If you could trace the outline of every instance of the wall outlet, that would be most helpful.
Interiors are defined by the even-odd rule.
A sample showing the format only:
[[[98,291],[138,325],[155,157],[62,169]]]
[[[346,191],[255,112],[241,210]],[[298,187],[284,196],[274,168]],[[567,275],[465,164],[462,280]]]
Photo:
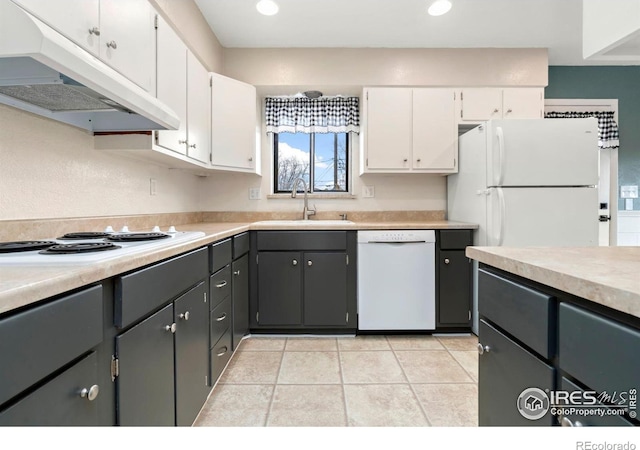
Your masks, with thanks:
[[[149,191],[151,196],[156,196],[157,194],[157,183],[156,179],[152,178],[150,178],[150,191]]]
[[[375,191],[374,186],[363,186],[362,189],[362,197],[365,198],[373,198],[375,195]]]
[[[249,199],[252,200],[259,200],[261,197],[261,190],[259,187],[255,187],[253,188],[249,188]]]

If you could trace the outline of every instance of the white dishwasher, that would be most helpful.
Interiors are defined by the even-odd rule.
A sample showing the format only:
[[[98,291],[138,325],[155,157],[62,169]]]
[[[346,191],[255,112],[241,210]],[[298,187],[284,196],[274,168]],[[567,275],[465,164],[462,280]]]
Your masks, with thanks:
[[[384,330],[435,330],[435,232],[431,230],[366,230],[358,232],[358,329],[371,331]]]

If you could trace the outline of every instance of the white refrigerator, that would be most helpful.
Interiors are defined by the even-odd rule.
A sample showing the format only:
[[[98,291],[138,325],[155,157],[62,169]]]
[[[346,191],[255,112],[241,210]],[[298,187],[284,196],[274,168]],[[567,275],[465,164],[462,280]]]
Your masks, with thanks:
[[[474,232],[474,246],[598,246],[599,218],[599,205],[597,188],[599,173],[598,135],[597,119],[516,119],[487,121],[459,136],[459,173],[448,176],[447,189],[447,220],[475,223],[480,227]],[[473,315],[473,331],[477,333],[478,320],[477,297],[477,263],[474,262]]]

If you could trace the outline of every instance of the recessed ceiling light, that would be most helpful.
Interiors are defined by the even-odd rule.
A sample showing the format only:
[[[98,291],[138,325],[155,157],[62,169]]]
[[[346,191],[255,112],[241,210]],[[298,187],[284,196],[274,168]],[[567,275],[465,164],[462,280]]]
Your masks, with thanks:
[[[279,6],[272,0],[260,0],[256,5],[257,10],[262,14],[269,16],[277,14],[279,10]]]
[[[428,9],[428,13],[433,16],[438,16],[442,15],[446,13],[451,9],[452,5],[449,0],[436,0],[430,5]]]

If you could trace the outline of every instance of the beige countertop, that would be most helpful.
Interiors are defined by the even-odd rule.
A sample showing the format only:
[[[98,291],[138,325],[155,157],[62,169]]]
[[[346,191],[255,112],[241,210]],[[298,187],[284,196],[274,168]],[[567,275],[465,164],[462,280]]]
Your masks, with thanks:
[[[0,314],[4,313],[71,290],[115,276],[206,245],[249,230],[348,230],[371,229],[475,229],[477,225],[443,220],[423,221],[357,222],[348,222],[344,224],[333,221],[311,220],[312,224],[301,221],[278,221],[246,222],[199,222],[179,226],[180,231],[202,231],[206,235],[199,239],[134,255],[129,255],[94,264],[73,266],[24,266],[18,267],[0,266]]]
[[[574,248],[544,248],[468,247],[465,253],[468,257],[483,263],[614,309],[640,318],[640,247],[596,247]]]

